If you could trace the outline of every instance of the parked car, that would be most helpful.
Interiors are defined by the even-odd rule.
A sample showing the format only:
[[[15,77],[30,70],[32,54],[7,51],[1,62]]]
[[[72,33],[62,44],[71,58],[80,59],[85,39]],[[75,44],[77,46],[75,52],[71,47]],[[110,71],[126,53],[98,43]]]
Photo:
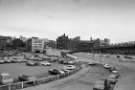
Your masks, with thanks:
[[[95,62],[89,62],[88,65],[93,66],[97,65],[97,63]]]
[[[0,74],[0,82],[1,84],[5,84],[12,83],[13,82],[13,78],[10,77],[9,73],[6,73],[4,72]]]
[[[68,64],[68,61],[66,60],[60,60],[59,62],[62,64]]]
[[[4,60],[0,60],[0,64],[4,64],[6,62]]]
[[[17,78],[21,81],[35,81],[37,79],[35,78],[37,77],[33,76],[23,74],[21,75]]]
[[[115,74],[119,74],[119,73],[117,70],[113,70],[112,73]]]
[[[12,61],[10,59],[6,59],[5,62],[6,63],[11,63]]]
[[[64,66],[64,69],[71,70],[77,69],[76,68],[76,66],[72,65],[68,65]]]
[[[105,86],[104,88],[104,81],[100,80],[99,80],[95,82],[94,85],[93,90],[104,90]]]
[[[32,61],[28,61],[27,60],[26,65],[31,66],[35,66],[39,64],[37,63]]]
[[[40,65],[47,66],[51,66],[51,63],[50,63],[46,61],[42,62],[40,62]]]
[[[60,69],[66,73],[69,73],[71,71],[67,69]]]
[[[104,68],[109,69],[111,68],[111,65],[107,64],[103,64]]]
[[[57,69],[50,69],[47,71],[51,74],[55,75],[60,74],[64,74],[65,72],[61,70]]]
[[[110,72],[118,70],[115,68],[117,67],[112,66],[109,68],[108,69]]]
[[[68,61],[68,64],[72,64],[71,65],[75,64],[75,61]]]

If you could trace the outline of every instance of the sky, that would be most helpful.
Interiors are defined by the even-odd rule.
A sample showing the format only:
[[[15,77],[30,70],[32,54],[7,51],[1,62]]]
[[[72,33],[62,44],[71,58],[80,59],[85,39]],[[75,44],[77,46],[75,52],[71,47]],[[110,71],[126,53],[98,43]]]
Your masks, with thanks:
[[[17,36],[18,36],[22,35],[28,37],[35,36],[43,38],[48,38],[54,40],[59,36],[65,33],[67,35],[72,38],[72,37],[81,36],[81,39],[85,40],[89,40],[91,36],[94,38],[100,38],[102,39],[107,38],[111,39],[111,42],[114,43],[131,41],[135,41],[135,0],[0,0],[0,35]]]

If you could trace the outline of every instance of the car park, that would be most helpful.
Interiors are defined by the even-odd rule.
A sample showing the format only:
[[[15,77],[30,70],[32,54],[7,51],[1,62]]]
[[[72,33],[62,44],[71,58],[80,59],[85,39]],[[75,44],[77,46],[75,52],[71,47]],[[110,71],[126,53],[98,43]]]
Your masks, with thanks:
[[[0,74],[0,84],[8,84],[13,82],[13,78],[10,77],[9,73],[4,72]]]
[[[55,75],[60,74],[64,74],[65,72],[61,70],[57,69],[50,69],[47,71],[51,74]]]

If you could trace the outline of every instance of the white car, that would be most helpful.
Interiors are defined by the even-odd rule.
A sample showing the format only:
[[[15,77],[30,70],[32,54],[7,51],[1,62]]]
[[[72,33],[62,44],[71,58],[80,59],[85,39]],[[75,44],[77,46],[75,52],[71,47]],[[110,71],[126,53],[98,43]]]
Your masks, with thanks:
[[[104,66],[103,64],[104,68],[109,69],[112,67],[108,64],[104,64]]]
[[[116,74],[120,73],[116,70],[113,70],[112,73]]]
[[[6,62],[4,60],[0,60],[0,64],[2,64]]]
[[[67,65],[63,68],[68,70],[72,70],[76,69],[76,66],[72,65]]]
[[[41,65],[46,66],[50,66],[52,64],[48,62],[40,62]]]

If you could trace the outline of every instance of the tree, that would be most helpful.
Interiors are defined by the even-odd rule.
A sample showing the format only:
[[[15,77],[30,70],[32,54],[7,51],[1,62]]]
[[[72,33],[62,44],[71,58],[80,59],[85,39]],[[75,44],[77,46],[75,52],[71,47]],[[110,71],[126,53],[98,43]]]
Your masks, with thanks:
[[[15,39],[11,42],[13,43],[13,48],[16,49],[22,47],[22,48],[25,47],[25,43],[21,40],[19,39]]]

